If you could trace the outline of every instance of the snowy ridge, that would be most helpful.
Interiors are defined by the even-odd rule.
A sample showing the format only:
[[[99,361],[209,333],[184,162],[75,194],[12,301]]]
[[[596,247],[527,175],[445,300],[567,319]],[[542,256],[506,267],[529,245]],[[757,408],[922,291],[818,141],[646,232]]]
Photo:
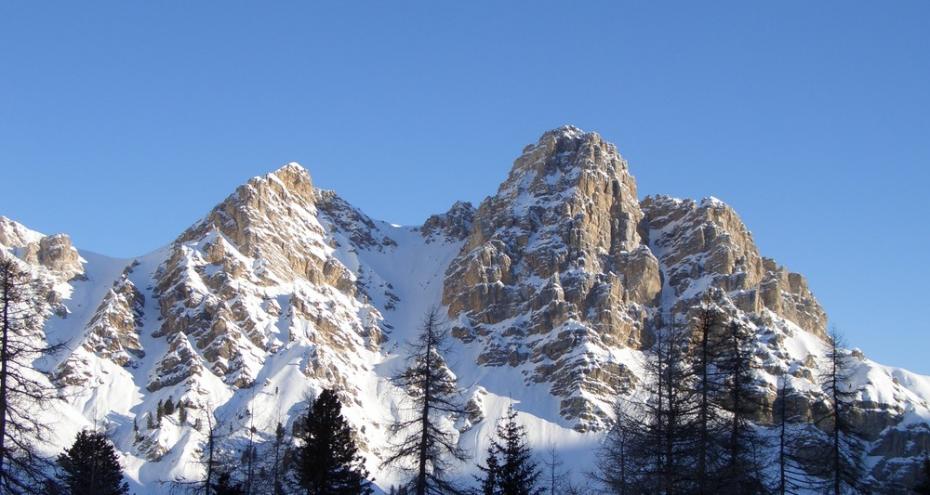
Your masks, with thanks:
[[[512,403],[528,430],[531,444],[542,451],[553,444],[578,477],[591,470],[597,445],[611,421],[614,401],[637,397],[654,330],[668,321],[684,321],[694,303],[708,300],[750,327],[757,337],[753,365],[759,397],[770,406],[774,400],[778,377],[787,372],[800,413],[812,417],[825,398],[816,383],[817,367],[824,362],[826,316],[802,277],[761,256],[747,228],[732,209],[713,197],[700,202],[663,197],[639,199],[626,162],[601,136],[568,126],[548,132],[526,149],[497,193],[475,208],[463,202],[415,227],[400,227],[370,218],[332,192],[315,188],[308,172],[293,162],[268,175],[252,178],[166,247],[135,259],[115,259],[74,249],[66,235],[46,236],[0,216],[0,252],[17,257],[53,295],[46,306],[45,340],[69,343],[67,352],[36,364],[61,391],[55,410],[46,413],[56,433],[46,451],[55,454],[83,427],[105,428],[121,453],[134,491],[144,494],[167,493],[165,481],[196,476],[200,467],[193,461],[204,440],[208,411],[223,428],[222,445],[228,456],[238,455],[254,426],[258,442],[271,439],[278,421],[289,427],[303,410],[305,399],[328,387],[337,389],[378,486],[386,488],[399,482],[399,474],[379,465],[391,440],[387,427],[403,408],[404,393],[388,382],[427,309],[437,304],[447,310],[454,346],[447,360],[462,387],[470,415],[446,425],[459,431],[460,445],[475,456],[458,474],[469,483],[497,420]],[[907,475],[917,456],[930,448],[930,377],[877,364],[855,350],[863,429],[868,432],[869,469],[876,480]],[[157,403],[185,403],[189,420],[181,424],[177,415],[155,418]],[[756,417],[761,429],[772,423],[771,408],[762,407]]]

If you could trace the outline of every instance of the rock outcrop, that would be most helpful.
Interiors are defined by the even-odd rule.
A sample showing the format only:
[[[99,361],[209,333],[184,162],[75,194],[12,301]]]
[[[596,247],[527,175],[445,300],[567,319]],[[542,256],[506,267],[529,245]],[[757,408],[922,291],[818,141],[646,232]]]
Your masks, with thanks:
[[[492,366],[527,366],[526,381],[552,384],[552,391],[562,398],[562,416],[577,421],[580,429],[598,426],[606,415],[581,396],[594,395],[606,401],[632,378],[623,364],[604,362],[605,350],[611,347],[639,347],[648,313],[646,307],[654,304],[661,289],[659,263],[643,244],[637,229],[643,216],[638,201],[635,182],[617,149],[593,133],[585,133],[571,126],[545,133],[539,142],[526,148],[495,196],[486,199],[475,212],[472,229],[458,258],[450,265],[442,295],[454,325],[453,334],[465,341],[479,340],[483,348],[477,364]]]
[[[309,173],[297,164],[289,164],[275,172],[249,181],[175,241],[166,260],[157,272],[155,292],[163,321],[155,335],[169,337],[172,348],[157,365],[148,385],[150,391],[176,383],[203,367],[239,388],[251,386],[265,357],[296,339],[306,339],[317,345],[318,353],[307,363],[305,372],[338,382],[344,380],[333,366],[359,367],[358,349],[375,349],[382,337],[379,311],[362,301],[355,275],[332,254],[340,238],[353,248],[369,248],[393,244],[391,239],[373,234],[377,231],[373,222],[332,193],[314,189]],[[204,362],[194,366],[195,356],[202,356]]]
[[[538,442],[550,435],[577,440],[579,456],[591,454],[611,421],[616,401],[643,399],[644,362],[650,359],[657,332],[672,325],[686,326],[699,305],[712,305],[728,320],[740,320],[755,336],[750,361],[755,386],[752,416],[760,428],[772,427],[779,382],[786,379],[790,390],[785,406],[799,423],[811,423],[830,407],[817,378],[826,365],[827,316],[802,276],[761,255],[747,227],[732,208],[713,198],[696,201],[659,196],[638,199],[636,181],[616,148],[598,135],[567,126],[545,133],[535,144],[527,146],[496,193],[476,207],[461,201],[417,227],[397,227],[370,218],[334,193],[316,188],[308,172],[296,163],[248,181],[167,246],[130,262],[77,252],[66,235],[45,236],[0,216],[0,256],[13,256],[32,274],[39,295],[36,313],[47,319],[45,338],[69,342],[69,353],[37,364],[63,392],[58,407],[65,422],[78,418],[105,427],[134,466],[131,477],[157,486],[153,464],[164,463],[164,472],[183,473],[205,438],[205,422],[222,421],[224,448],[241,449],[254,436],[272,439],[279,420],[289,428],[306,407],[301,402],[324,388],[336,388],[371,469],[380,480],[399,481],[379,466],[393,437],[386,425],[403,414],[404,394],[387,379],[400,365],[404,341],[414,338],[422,311],[437,303],[447,311],[452,340],[450,368],[465,389],[466,415],[445,422],[475,453],[483,450],[481,439],[510,404],[540,428],[529,430]],[[917,457],[930,447],[930,378],[873,363],[859,351],[851,351],[855,389],[854,422],[862,433],[872,485],[914,479]],[[158,417],[159,402],[183,402],[190,418]]]
[[[732,208],[714,198],[705,199],[699,203],[662,196],[646,198],[642,203],[645,218],[641,229],[652,250],[662,262],[667,284],[672,293],[666,295],[668,301],[674,301],[671,310],[680,314],[710,287],[719,288],[727,292],[739,308],[749,313],[759,313],[764,309],[768,309],[820,337],[826,337],[827,316],[809,289],[804,277],[777,265],[774,260],[761,257],[749,231]]]

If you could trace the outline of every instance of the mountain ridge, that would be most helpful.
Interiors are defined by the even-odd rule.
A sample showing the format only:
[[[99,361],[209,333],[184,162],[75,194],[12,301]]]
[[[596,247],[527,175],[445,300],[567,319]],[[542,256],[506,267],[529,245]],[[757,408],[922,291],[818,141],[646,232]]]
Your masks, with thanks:
[[[43,236],[0,216],[0,249],[18,258],[37,280],[53,288],[44,338],[69,340],[69,354],[46,364],[50,380],[63,392],[57,413],[63,423],[59,447],[77,427],[102,424],[127,460],[127,472],[137,487],[156,493],[153,482],[197,475],[190,461],[204,433],[170,419],[157,428],[131,429],[153,414],[155,402],[169,398],[189,402],[192,418],[217,410],[217,420],[230,425],[229,449],[240,448],[248,424],[257,424],[261,439],[272,433],[277,421],[292,422],[304,397],[327,387],[338,388],[373,473],[388,486],[399,478],[377,464],[390,442],[386,426],[403,403],[403,394],[386,380],[399,363],[402,346],[429,305],[443,306],[456,342],[450,358],[469,407],[469,416],[451,424],[466,451],[482,452],[493,423],[511,403],[531,430],[531,443],[590,451],[610,423],[613,401],[636,398],[652,333],[667,321],[685,320],[694,302],[708,299],[756,330],[759,425],[773,422],[774,377],[788,372],[801,397],[794,406],[809,419],[822,400],[813,381],[827,327],[826,316],[803,277],[762,256],[736,211],[713,197],[698,202],[654,195],[640,200],[628,165],[612,144],[570,125],[551,130],[525,149],[498,190],[476,207],[460,201],[418,226],[400,227],[373,219],[332,192],[316,188],[308,171],[294,162],[246,182],[164,248],[125,261],[78,251],[66,235]],[[911,457],[930,447],[930,378],[875,364],[861,356],[858,362],[870,395],[860,398],[863,422],[877,460],[869,466],[874,480],[911,476]]]

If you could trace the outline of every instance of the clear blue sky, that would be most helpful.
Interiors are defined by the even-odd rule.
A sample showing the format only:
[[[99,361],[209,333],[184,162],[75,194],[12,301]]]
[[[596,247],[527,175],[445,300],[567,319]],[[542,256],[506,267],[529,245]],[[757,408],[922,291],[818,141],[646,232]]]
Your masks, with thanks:
[[[565,123],[600,132],[627,156],[643,194],[661,193],[698,198],[712,194],[733,205],[752,229],[763,252],[809,277],[813,288],[849,341],[877,360],[930,374],[928,193],[930,139],[930,2],[412,2],[34,2],[10,0],[0,3],[0,212],[43,232],[68,232],[80,247],[112,255],[135,256],[165,244],[245,180],[293,160],[308,166],[318,185],[335,190],[374,217],[414,225],[458,199],[477,201],[494,192],[522,147],[545,130]]]

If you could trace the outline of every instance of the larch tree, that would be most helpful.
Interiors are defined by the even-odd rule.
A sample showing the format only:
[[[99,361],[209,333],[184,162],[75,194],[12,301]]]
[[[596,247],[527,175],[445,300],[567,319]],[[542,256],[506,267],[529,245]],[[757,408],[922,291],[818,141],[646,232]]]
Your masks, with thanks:
[[[827,363],[820,376],[820,384],[827,398],[829,412],[817,421],[822,427],[828,431],[829,443],[827,447],[829,457],[823,461],[823,466],[828,474],[830,489],[834,495],[840,495],[848,491],[862,491],[862,466],[863,448],[856,428],[852,420],[854,402],[860,391],[853,381],[855,358],[849,350],[842,348],[842,340],[835,330],[828,336],[826,357]]]
[[[695,492],[695,437],[697,412],[694,379],[689,354],[691,339],[690,333],[673,324],[659,326],[654,335],[654,342],[643,365],[645,372],[640,396],[618,401],[615,407],[615,421],[602,446],[595,478],[607,492],[619,495],[663,493]]]
[[[456,419],[465,413],[461,401],[461,394],[454,375],[448,367],[443,355],[447,350],[448,332],[443,323],[438,308],[434,307],[425,314],[417,340],[409,344],[407,366],[393,377],[393,383],[407,392],[409,407],[407,413],[391,425],[391,431],[400,438],[382,464],[408,472],[411,477],[410,488],[415,495],[459,493],[458,489],[447,479],[447,474],[452,465],[452,461],[464,461],[467,457],[464,451],[457,445],[458,433],[442,425],[444,418]]]
[[[717,486],[715,490],[719,493],[757,493],[765,490],[765,479],[759,454],[767,445],[753,425],[752,414],[762,406],[754,389],[754,378],[752,370],[752,347],[753,337],[746,323],[733,318],[723,329],[717,365],[721,379],[719,399],[721,408],[728,409],[730,416],[725,418],[721,434],[722,455],[724,459],[715,477]]]
[[[55,391],[31,365],[38,357],[55,353],[62,348],[62,344],[48,345],[43,338],[42,329],[45,314],[42,309],[46,290],[32,279],[31,275],[20,266],[20,260],[0,252],[0,495],[10,495],[41,493],[41,488],[48,480],[50,461],[37,453],[36,446],[46,442],[49,429],[38,412],[54,398]]]

